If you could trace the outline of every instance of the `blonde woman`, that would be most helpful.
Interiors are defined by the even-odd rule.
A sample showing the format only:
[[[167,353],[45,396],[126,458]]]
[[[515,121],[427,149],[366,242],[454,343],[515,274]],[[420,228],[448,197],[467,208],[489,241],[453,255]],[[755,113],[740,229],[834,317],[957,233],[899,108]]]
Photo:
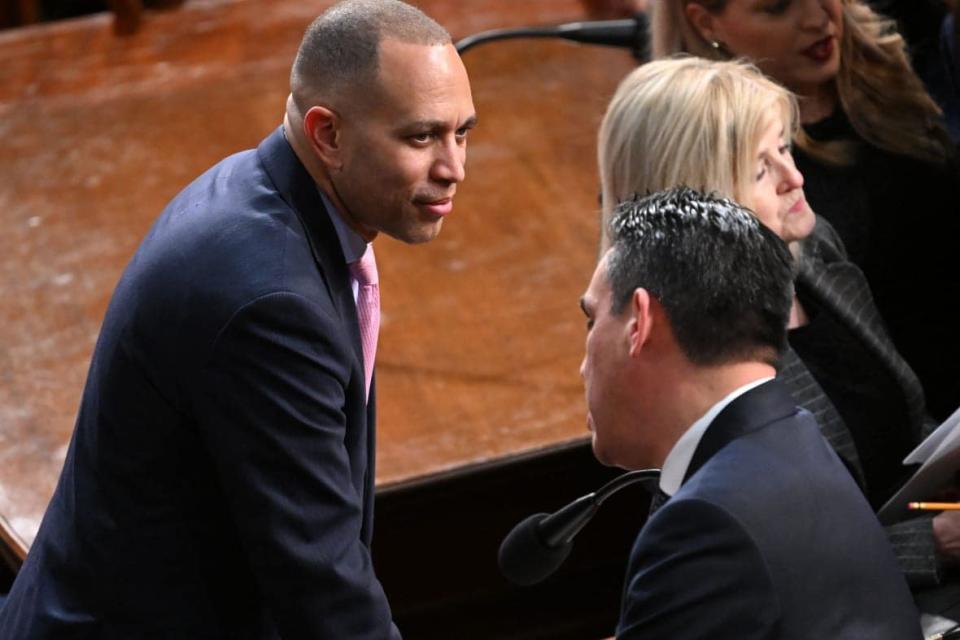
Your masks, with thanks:
[[[796,140],[796,163],[806,179],[806,193],[815,212],[829,220],[845,243],[850,259],[864,271],[894,342],[915,368],[926,389],[932,414],[942,420],[960,404],[960,340],[956,339],[952,320],[941,312],[944,298],[952,288],[955,257],[954,243],[960,229],[960,178],[939,110],[910,65],[904,41],[893,22],[877,14],[862,0],[653,0],[651,7],[652,53],[657,58],[683,52],[710,59],[747,57],[770,77],[798,95],[800,128]]]
[[[815,217],[805,197],[803,176],[792,162],[791,139],[796,128],[798,110],[793,96],[748,63],[711,61],[693,56],[649,62],[626,77],[613,97],[601,126],[598,148],[604,221],[618,203],[637,193],[644,194],[682,184],[739,201],[785,241],[798,259],[788,350],[778,374],[791,389],[798,403],[816,415],[822,432],[853,473],[873,506],[881,505],[902,479],[900,461],[929,430],[921,384],[887,335],[862,272],[846,258],[843,245],[828,223]],[[957,514],[908,521],[889,530],[900,563],[913,587],[938,583],[945,564],[955,560]]]

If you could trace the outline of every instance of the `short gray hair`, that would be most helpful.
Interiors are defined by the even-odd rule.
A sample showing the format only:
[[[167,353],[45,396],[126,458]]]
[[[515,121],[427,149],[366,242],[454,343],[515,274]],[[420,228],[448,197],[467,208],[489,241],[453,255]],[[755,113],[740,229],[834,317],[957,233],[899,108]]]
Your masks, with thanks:
[[[299,109],[306,109],[303,100],[336,95],[349,86],[363,85],[375,78],[379,67],[379,44],[385,37],[408,43],[430,45],[442,45],[452,42],[449,33],[440,25],[417,8],[399,0],[345,0],[334,5],[313,21],[306,31],[291,69],[291,91]]]

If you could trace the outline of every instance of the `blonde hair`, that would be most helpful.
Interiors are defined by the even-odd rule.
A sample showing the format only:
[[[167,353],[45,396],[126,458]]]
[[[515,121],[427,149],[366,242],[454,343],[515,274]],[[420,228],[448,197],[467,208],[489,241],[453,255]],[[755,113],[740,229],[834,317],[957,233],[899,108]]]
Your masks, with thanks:
[[[746,61],[711,61],[701,58],[685,56],[651,62],[637,68],[622,81],[610,103],[601,125],[598,144],[598,162],[601,180],[604,241],[606,245],[606,225],[615,206],[635,193],[642,195],[681,185],[733,199],[748,207],[752,207],[749,196],[756,171],[756,152],[762,136],[770,125],[772,112],[779,113],[783,121],[785,138],[789,141],[797,123],[797,107],[793,95],[766,78],[756,67]]]
[[[934,163],[944,163],[952,152],[941,118],[943,114],[912,69],[903,38],[897,31],[895,22],[881,16],[860,0],[842,0],[843,31],[840,43],[840,68],[835,83],[839,101],[854,130],[869,144],[894,153]],[[685,13],[685,6],[695,2],[714,13],[723,9],[726,0],[654,0],[651,9],[651,48],[654,59],[683,52],[714,59],[726,55],[723,50],[712,47],[692,26]],[[849,164],[855,156],[849,144],[816,142],[800,131],[797,137],[798,146],[821,160],[835,164]]]

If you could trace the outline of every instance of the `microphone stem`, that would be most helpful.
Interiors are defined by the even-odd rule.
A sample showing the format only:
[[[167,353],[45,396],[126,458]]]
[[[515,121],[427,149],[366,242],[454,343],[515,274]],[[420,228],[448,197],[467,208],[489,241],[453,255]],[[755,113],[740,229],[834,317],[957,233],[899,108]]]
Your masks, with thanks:
[[[598,507],[610,496],[617,492],[622,488],[636,482],[647,482],[659,480],[660,474],[660,469],[644,469],[625,473],[617,477],[610,481],[595,492]]]
[[[610,481],[595,492],[583,496],[542,520],[537,528],[541,540],[549,547],[554,548],[569,544],[573,539],[593,517],[601,505],[607,498],[626,486],[639,482],[647,482],[658,479],[660,475],[660,469],[646,469],[625,473]]]
[[[552,26],[494,29],[468,36],[456,42],[455,47],[460,54],[481,43],[514,38],[560,38],[581,43],[623,47],[623,45],[637,50],[645,31],[645,14],[638,14],[635,18],[589,22],[575,22]]]
[[[479,44],[500,40],[516,38],[554,38],[558,37],[557,31],[556,27],[551,26],[549,27],[509,28],[489,30],[466,37],[456,42],[455,47],[461,55],[469,49]]]

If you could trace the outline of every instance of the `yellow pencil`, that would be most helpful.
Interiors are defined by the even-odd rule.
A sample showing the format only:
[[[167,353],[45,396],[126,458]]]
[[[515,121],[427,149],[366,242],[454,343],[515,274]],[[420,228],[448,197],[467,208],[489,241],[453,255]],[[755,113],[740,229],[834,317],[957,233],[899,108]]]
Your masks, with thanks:
[[[908,508],[912,510],[936,510],[940,511],[949,510],[960,510],[960,503],[946,502],[908,502]]]

